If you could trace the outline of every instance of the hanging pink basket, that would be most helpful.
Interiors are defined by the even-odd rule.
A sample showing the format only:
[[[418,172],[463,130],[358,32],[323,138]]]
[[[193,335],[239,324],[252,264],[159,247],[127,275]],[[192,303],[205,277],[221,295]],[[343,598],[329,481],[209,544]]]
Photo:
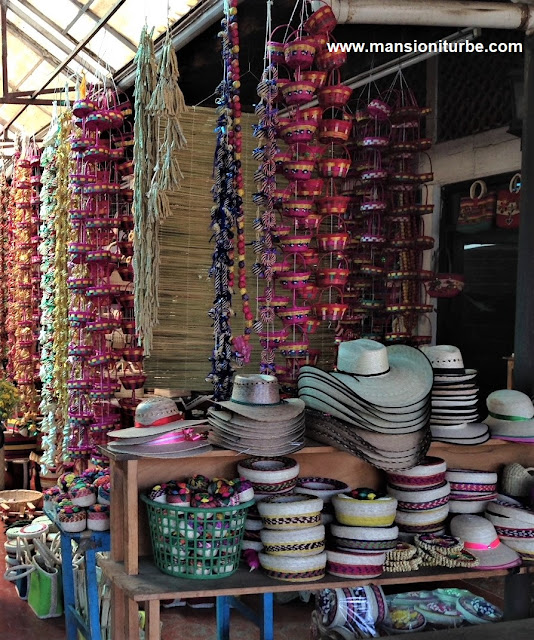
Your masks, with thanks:
[[[291,181],[308,181],[312,176],[313,171],[315,167],[315,162],[310,160],[292,160],[286,162],[284,166],[284,174],[287,179]]]
[[[352,122],[347,116],[330,118],[325,118],[325,111],[323,115],[318,127],[318,138],[321,143],[342,143],[347,141],[350,135],[352,127]]]
[[[343,294],[340,288],[336,287],[327,287],[321,294],[321,298],[319,302],[314,305],[314,310],[319,318],[324,321],[341,321],[349,306],[343,301]],[[337,293],[338,301],[332,302],[331,300],[332,292]],[[328,301],[323,301],[322,298],[326,291],[328,294]]]
[[[274,39],[275,33],[280,29],[285,28],[289,28],[287,24],[283,25],[280,25],[273,30],[270,35],[269,39],[266,44],[267,51],[269,58],[270,56],[271,63],[278,65],[285,63],[284,50],[284,42]]]
[[[283,215],[292,218],[302,218],[307,216],[313,211],[313,199],[304,197],[290,197],[283,201],[282,210]]]
[[[297,80],[284,84],[281,89],[282,95],[285,101],[288,106],[297,106],[302,105],[312,100],[315,94],[316,88],[313,82]]]
[[[308,143],[312,141],[318,126],[310,120],[299,119],[279,126],[278,130],[280,135],[287,144]]]
[[[329,287],[334,286],[343,287],[346,285],[350,272],[347,260],[344,258],[341,260],[335,260],[336,266],[330,265],[325,266],[325,258],[328,256],[323,256],[319,263],[316,275],[316,279],[318,287]]]
[[[287,339],[289,334],[289,327],[285,327],[281,330],[263,331],[258,332],[258,334],[261,346],[265,349],[268,348],[274,348],[278,347],[284,343]]]
[[[324,180],[321,178],[314,178],[304,181],[297,182],[296,192],[298,196],[315,197],[320,196],[323,190]]]
[[[316,47],[307,37],[298,37],[298,32],[295,31],[289,38],[294,38],[293,40],[289,39],[284,43],[284,57],[286,65],[293,69],[301,68],[302,70],[311,68],[315,57]]]
[[[329,177],[341,178],[345,178],[349,171],[351,164],[351,159],[349,151],[345,146],[342,145],[339,147],[333,146],[330,150],[330,157],[323,157],[317,161],[318,172],[322,177],[331,178]],[[344,154],[344,156],[334,156],[335,153],[339,153],[338,148],[340,148]]]
[[[288,326],[299,325],[305,322],[311,312],[311,307],[294,305],[279,309],[276,314],[282,321],[284,325]]]
[[[310,244],[312,241],[312,236],[308,234],[289,234],[279,239],[284,253],[302,253],[309,249]]]
[[[313,34],[325,33],[329,35],[337,25],[337,20],[331,6],[325,3],[325,4],[311,14],[304,23],[303,27],[308,33]]]
[[[387,120],[392,113],[393,109],[389,104],[382,100],[378,98],[373,98],[369,103],[367,107],[367,111],[370,116],[379,120]]]
[[[317,91],[322,88],[326,82],[328,73],[322,70],[317,70],[312,70],[302,71],[300,75],[301,80],[312,82],[315,86]]]
[[[323,109],[331,107],[338,108],[344,108],[352,95],[353,89],[347,86],[341,82],[339,70],[336,69],[331,72],[327,82],[320,90],[319,88],[317,95],[319,104]]]

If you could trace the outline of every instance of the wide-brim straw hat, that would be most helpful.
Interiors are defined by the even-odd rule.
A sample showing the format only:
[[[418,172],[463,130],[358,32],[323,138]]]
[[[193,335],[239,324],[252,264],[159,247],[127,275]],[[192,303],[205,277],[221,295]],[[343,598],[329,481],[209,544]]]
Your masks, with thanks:
[[[473,422],[450,425],[445,425],[435,424],[431,419],[430,426],[433,440],[452,444],[467,445],[473,445],[483,443],[490,439],[490,431],[486,424]]]
[[[417,349],[403,345],[394,345],[386,347],[372,340],[361,339],[341,343],[338,350],[337,371],[330,374],[334,379],[343,383],[360,399],[377,407],[406,407],[421,401],[431,392],[433,378],[432,369],[427,357]],[[314,367],[304,366],[301,370],[299,378],[315,371]]]
[[[307,372],[299,381],[299,393],[310,389],[323,393],[352,410],[371,420],[376,419],[400,423],[412,421],[428,410],[429,398],[428,396],[410,406],[391,408],[378,407],[362,400],[353,394],[350,388],[334,378],[330,374],[317,370],[313,372]]]
[[[252,419],[248,417],[215,407],[208,408],[208,420],[209,422],[212,418],[233,428],[237,428],[241,431],[256,431],[259,429],[265,430],[266,426],[265,422]],[[287,420],[277,421],[273,420],[268,423],[268,427],[269,431],[280,432],[286,431],[302,424],[304,420],[304,411],[293,418]]]
[[[472,381],[476,378],[478,372],[474,369],[465,369],[465,373],[459,374],[449,373],[451,374],[434,374],[434,385],[448,386],[452,387],[452,385],[466,383]]]
[[[304,400],[308,408],[332,415],[341,420],[354,426],[371,431],[386,433],[410,433],[418,431],[427,424],[430,416],[430,411],[429,409],[414,420],[403,423],[401,422],[396,422],[374,417],[369,419],[366,415],[353,410],[335,399],[330,397],[327,391],[322,391],[309,387],[304,386],[299,389],[299,393]]]
[[[182,429],[187,429],[202,424],[206,424],[206,420],[183,420],[183,415],[178,409],[176,404],[172,399],[161,396],[147,397],[136,406],[134,422],[135,426],[130,428],[111,431],[106,434],[112,438],[122,439],[129,438],[143,438],[161,435]]]
[[[178,458],[202,454],[211,451],[213,447],[205,440],[187,441],[173,445],[155,445],[145,444],[139,445],[123,446],[119,443],[110,443],[107,448],[112,452],[122,454],[126,454],[140,457],[169,458]]]
[[[229,435],[236,434],[246,437],[261,439],[274,439],[286,437],[302,430],[305,422],[304,413],[296,418],[285,423],[271,423],[267,426],[264,422],[250,421],[245,425],[234,422],[232,414],[225,411],[219,411],[213,408],[208,408],[208,422],[212,427],[225,432]]]
[[[295,398],[280,401],[278,381],[275,376],[255,374],[236,375],[233,382],[232,398],[228,401],[222,401],[215,403],[235,414],[261,422],[280,422],[284,420],[291,420],[304,412],[304,404],[302,400]]]
[[[434,385],[432,391],[432,399],[445,399],[458,397],[467,398],[476,397],[479,391],[479,387],[471,384],[455,385],[452,388],[448,385]]]
[[[370,445],[361,434],[369,434],[364,430],[359,430],[332,416],[319,411],[307,410],[306,415],[306,432],[307,436],[317,441],[346,451],[360,458],[378,468],[388,471],[411,468],[423,460],[430,445],[431,439],[430,430],[426,427],[414,434],[404,434],[384,436],[390,446],[398,449],[394,451],[388,451],[377,446]],[[383,434],[371,434],[375,437]],[[418,439],[413,441],[414,436]]]
[[[499,539],[493,524],[483,517],[470,514],[466,514],[453,517],[450,524],[451,534],[461,539],[464,543],[464,548],[478,559],[480,563],[478,569],[508,568],[521,564],[521,560],[517,552],[503,544]]]

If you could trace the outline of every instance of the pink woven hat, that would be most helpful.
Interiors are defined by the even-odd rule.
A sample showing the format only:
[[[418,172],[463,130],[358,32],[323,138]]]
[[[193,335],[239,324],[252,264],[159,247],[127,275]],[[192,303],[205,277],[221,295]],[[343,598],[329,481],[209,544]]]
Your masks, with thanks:
[[[274,376],[259,374],[237,374],[234,379],[231,400],[215,403],[236,414],[261,422],[280,422],[286,420],[291,420],[303,413],[305,408],[304,401],[297,399],[280,400],[278,379]]]
[[[146,398],[137,405],[135,412],[134,427],[120,430],[111,431],[107,435],[114,439],[120,439],[141,438],[146,441],[146,437],[162,435],[174,431],[187,429],[196,425],[206,424],[207,420],[184,420],[183,415],[178,409],[176,404],[172,399],[159,396],[155,396]]]
[[[457,515],[451,520],[450,527],[452,535],[461,539],[464,543],[464,548],[481,562],[477,569],[483,569],[509,568],[521,564],[521,560],[518,554],[499,540],[494,525],[483,517],[470,514]]]
[[[322,374],[326,388],[330,377],[334,387],[336,381],[342,382],[359,401],[379,408],[397,407],[402,408],[409,407],[424,400],[430,394],[433,378],[431,365],[422,352],[414,348],[403,345],[394,345],[387,347],[371,340],[359,339],[340,343],[338,353],[337,370],[326,375]],[[306,366],[301,368],[298,382],[299,386],[307,386],[307,376],[319,370],[313,367]]]
[[[534,406],[529,396],[519,391],[505,389],[492,392],[487,398],[486,403],[488,410],[488,416],[485,421],[489,428],[493,438],[534,443]]]

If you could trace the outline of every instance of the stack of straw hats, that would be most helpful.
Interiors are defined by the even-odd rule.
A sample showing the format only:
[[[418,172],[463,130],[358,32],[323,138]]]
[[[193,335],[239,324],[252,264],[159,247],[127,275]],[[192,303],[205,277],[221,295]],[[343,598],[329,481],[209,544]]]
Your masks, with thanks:
[[[530,398],[525,394],[516,390],[503,389],[491,393],[487,398],[486,402],[488,410],[488,416],[485,421],[489,427],[492,438],[522,442],[529,444],[534,444],[534,406]]]
[[[321,521],[322,499],[308,494],[294,494],[268,497],[258,501],[257,505],[263,524],[260,534],[263,550],[259,555],[260,564],[269,577],[291,582],[304,582],[321,579],[325,574],[326,559],[325,546],[325,528]]]
[[[534,561],[534,511],[525,507],[518,502],[507,497],[506,500],[498,500],[490,502],[486,507],[485,516],[494,526],[500,541],[516,551],[525,560]]]
[[[449,502],[449,511],[452,513],[469,513],[473,514],[483,513],[489,503],[497,497],[496,493],[498,476],[496,472],[465,469],[449,469],[446,473],[446,477],[450,484],[451,488],[451,492]]]
[[[387,492],[398,501],[395,521],[405,538],[418,534],[427,533],[443,534],[445,530],[445,521],[449,512],[449,502],[450,486],[446,479],[446,461],[436,457],[426,457],[421,464],[411,469],[388,474]]]
[[[327,551],[328,559],[326,568],[328,573],[341,577],[366,578],[376,577],[382,573],[387,552],[395,548],[398,536],[398,528],[393,524],[396,512],[397,500],[388,496],[378,498],[373,490],[361,488],[346,494],[338,494],[332,497],[336,520],[330,527],[332,549]]]
[[[257,456],[278,456],[296,451],[304,446],[304,403],[298,399],[280,400],[278,378],[269,375],[249,374],[250,375],[235,375],[231,400],[217,402],[217,408],[208,409],[208,420],[211,427],[210,441],[218,446]]]
[[[435,346],[422,346],[421,349],[430,361],[434,374],[434,382],[432,390],[432,411],[430,425],[433,440],[462,445],[476,445],[487,441],[490,436],[487,425],[478,423],[479,416],[477,407],[479,390],[476,384],[477,370],[465,368],[461,352],[457,347],[450,345],[437,345]]]
[[[384,346],[371,340],[360,339],[341,343],[339,347],[336,372],[325,372],[315,367],[305,366],[301,368],[298,381],[299,396],[305,403],[308,410],[307,432],[310,437],[348,451],[363,458],[378,468],[390,470],[409,468],[417,464],[427,451],[429,444],[430,393],[433,379],[432,369],[427,359],[419,350],[403,345]],[[324,414],[331,416],[325,420]]]

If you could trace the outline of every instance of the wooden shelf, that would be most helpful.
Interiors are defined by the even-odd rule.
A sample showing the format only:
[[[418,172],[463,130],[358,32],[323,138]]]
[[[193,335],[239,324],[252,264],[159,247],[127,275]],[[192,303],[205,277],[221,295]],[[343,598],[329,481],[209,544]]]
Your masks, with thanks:
[[[110,560],[100,560],[99,564],[104,572],[128,597],[137,602],[153,600],[231,595],[257,594],[275,592],[290,592],[304,589],[313,591],[328,588],[340,588],[353,587],[371,584],[386,585],[393,585],[413,583],[440,582],[502,576],[520,573],[534,573],[534,565],[523,566],[518,569],[480,570],[474,569],[453,571],[439,568],[422,568],[417,571],[405,573],[384,573],[380,577],[361,580],[335,577],[327,574],[325,578],[312,582],[292,583],[271,579],[259,569],[251,572],[244,565],[234,574],[226,578],[206,580],[181,578],[164,574],[149,560],[144,559],[139,561],[139,574],[134,576],[125,574],[124,565]]]

